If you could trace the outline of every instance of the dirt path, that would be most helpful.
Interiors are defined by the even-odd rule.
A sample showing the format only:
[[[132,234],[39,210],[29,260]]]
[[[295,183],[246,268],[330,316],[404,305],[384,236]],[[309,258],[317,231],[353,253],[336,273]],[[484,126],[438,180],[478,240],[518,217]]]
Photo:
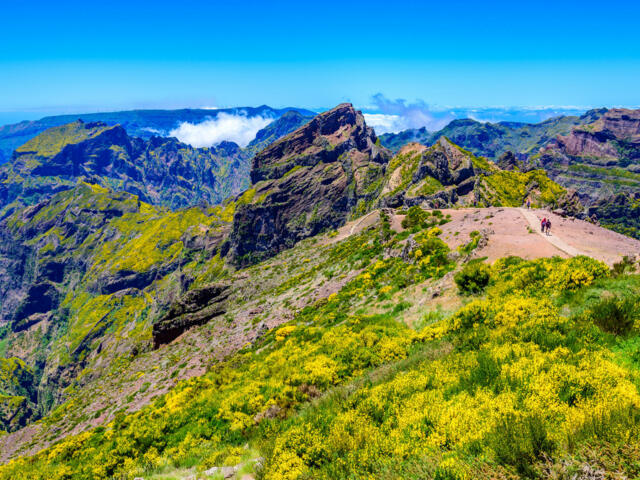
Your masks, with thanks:
[[[503,257],[514,255],[527,259],[558,256],[563,258],[584,255],[600,260],[611,266],[626,255],[634,257],[640,255],[640,241],[584,221],[569,217],[562,217],[547,210],[510,207],[492,207],[488,208],[471,208],[441,209],[442,213],[448,216],[450,221],[440,227],[443,232],[441,238],[454,250],[470,241],[473,231],[481,231],[488,241],[486,246],[474,252],[474,257],[485,257],[489,263]],[[335,237],[326,236],[322,242],[326,244],[332,244],[358,233],[379,222],[379,212],[375,210],[340,227]],[[548,235],[540,233],[540,220],[545,217],[550,218],[552,225],[552,234]],[[401,222],[405,216],[391,213],[390,219],[392,230],[402,231]]]
[[[368,218],[372,215],[379,215],[379,211],[378,210],[374,210],[362,217],[351,227],[349,235],[353,235],[358,227]]]
[[[541,220],[533,211],[519,207],[520,212],[527,221],[533,230],[557,248],[570,256],[585,255],[587,254],[570,245],[558,237],[551,234],[546,234],[541,232],[540,227]],[[552,227],[553,229],[553,222]]]
[[[506,256],[514,255],[527,259],[556,256],[565,257],[584,255],[600,260],[611,266],[626,255],[636,257],[640,252],[640,241],[603,228],[588,222],[569,217],[562,217],[547,210],[531,210],[503,207],[467,208],[442,210],[443,214],[450,215],[451,221],[441,226],[443,233],[441,237],[453,250],[469,242],[471,233],[478,230],[485,235],[488,241],[486,246],[473,253],[477,257],[486,257],[489,263]],[[552,220],[552,236],[543,235],[540,231],[540,220],[545,217]]]

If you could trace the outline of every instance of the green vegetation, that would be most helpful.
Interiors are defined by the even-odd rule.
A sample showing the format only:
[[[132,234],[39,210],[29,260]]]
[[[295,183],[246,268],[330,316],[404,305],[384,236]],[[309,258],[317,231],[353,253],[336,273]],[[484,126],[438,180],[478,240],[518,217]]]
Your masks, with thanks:
[[[488,266],[481,262],[476,261],[466,264],[462,270],[455,275],[454,279],[461,293],[466,294],[477,294],[483,292],[489,283],[491,274]]]
[[[640,449],[640,364],[636,364],[640,333],[634,300],[640,292],[640,277],[623,273],[611,278],[608,267],[590,258],[523,260],[512,256],[488,266],[478,262],[465,265],[455,279],[464,290],[479,295],[450,316],[436,315],[417,331],[401,321],[407,304],[402,300],[382,309],[383,303],[422,283],[436,280],[455,267],[431,220],[442,214],[423,215],[411,209],[407,214],[414,242],[405,260],[398,256],[384,258],[383,251],[399,250],[406,242],[407,232],[397,234],[390,230],[383,214],[381,225],[335,244],[322,254],[323,264],[300,261],[300,276],[278,288],[281,293],[304,283],[304,278],[331,268],[362,269],[337,292],[301,310],[295,318],[211,369],[202,377],[185,381],[135,414],[120,414],[109,424],[66,439],[32,457],[22,457],[0,468],[1,479],[40,479],[161,478],[161,472],[203,470],[215,465],[235,465],[258,455],[266,458],[257,476],[264,479],[393,477],[400,471],[408,478],[539,478],[549,469],[575,468],[592,459],[587,452],[604,452],[596,466],[632,476],[639,473],[636,463],[623,460]],[[249,270],[257,271],[275,267],[260,263]],[[601,300],[604,291],[614,300]]]
[[[17,153],[33,153],[38,156],[45,157],[57,155],[66,145],[77,144],[86,140],[96,137],[113,127],[103,125],[97,129],[93,127],[80,121],[76,121],[62,126],[50,128],[41,134],[35,137],[16,149]]]
[[[0,360],[0,428],[11,432],[36,419],[28,443],[16,436],[22,450],[0,469],[0,480],[165,479],[197,475],[214,466],[235,465],[258,480],[399,478],[465,479],[572,478],[581,469],[601,469],[611,476],[639,477],[640,440],[640,277],[632,258],[610,268],[585,256],[531,260],[508,256],[489,265],[470,255],[486,243],[487,232],[475,231],[454,253],[442,239],[440,226],[451,220],[440,211],[409,207],[399,227],[389,208],[410,204],[406,195],[429,195],[447,188],[426,202],[518,206],[530,198],[534,205],[555,205],[565,191],[540,171],[507,171],[444,140],[425,153],[417,146],[394,157],[385,173],[383,164],[363,161],[364,152],[347,151],[336,161],[289,169],[280,157],[271,160],[283,169],[276,180],[265,180],[218,207],[200,206],[173,211],[141,201],[136,195],[111,192],[112,179],[102,185],[81,184],[35,207],[12,214],[3,225],[10,248],[20,252],[24,283],[40,281],[15,308],[15,315],[0,332],[0,350],[9,357]],[[378,205],[386,206],[380,212],[337,231],[347,220],[370,212]],[[324,137],[301,151],[339,148]],[[279,188],[305,176],[292,198]],[[355,124],[338,130],[340,141],[349,139]],[[183,190],[173,192],[172,205],[182,202]],[[165,327],[174,329],[160,342],[157,331]],[[108,154],[125,156],[126,149],[115,147]],[[231,176],[228,163],[216,173]],[[177,150],[188,158],[189,148]]]
[[[527,198],[532,199],[532,206],[557,205],[558,198],[567,191],[564,188],[551,180],[543,170],[534,170],[525,173],[517,171],[497,171],[489,175],[481,176],[481,184],[477,190],[481,205],[490,206],[508,206],[513,207],[522,206]]]
[[[423,209],[417,206],[412,206],[407,210],[406,214],[401,223],[402,227],[405,229],[415,232],[447,223],[449,221],[444,218],[441,211],[437,210],[430,212]]]

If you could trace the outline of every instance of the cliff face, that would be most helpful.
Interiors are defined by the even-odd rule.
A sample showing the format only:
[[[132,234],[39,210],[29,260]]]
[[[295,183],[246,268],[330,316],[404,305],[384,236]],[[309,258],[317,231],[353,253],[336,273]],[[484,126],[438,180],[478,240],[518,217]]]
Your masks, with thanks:
[[[634,194],[640,187],[640,110],[610,109],[600,118],[591,123],[576,128],[567,135],[559,136],[542,149],[534,160],[540,163],[548,172],[550,176],[563,185],[577,190],[585,203],[592,205],[603,201],[607,203],[618,194]]]
[[[625,157],[632,159],[640,159],[640,110],[610,109],[601,118],[589,124],[575,128],[572,132],[564,136],[559,136],[548,144],[542,153],[556,158],[560,158],[566,162],[574,161],[585,161],[602,165],[616,165]]]
[[[366,126],[363,115],[349,104],[343,104],[316,117],[309,123],[271,145],[254,157],[251,173],[252,187],[249,202],[238,207],[234,217],[232,239],[232,250],[238,264],[249,263],[270,256],[304,238],[312,236],[325,229],[335,228],[343,224],[356,209],[373,200],[390,155],[386,149],[379,146],[373,130]]]

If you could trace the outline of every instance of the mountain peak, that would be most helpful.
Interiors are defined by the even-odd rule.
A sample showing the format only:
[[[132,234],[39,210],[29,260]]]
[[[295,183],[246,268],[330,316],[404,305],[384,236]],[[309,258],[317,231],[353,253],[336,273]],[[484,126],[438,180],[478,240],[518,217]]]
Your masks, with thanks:
[[[254,185],[250,202],[239,206],[234,217],[232,248],[238,264],[246,264],[270,256],[302,239],[344,224],[360,202],[372,200],[384,171],[384,166],[390,157],[388,150],[378,145],[374,131],[366,125],[363,115],[350,104],[342,104],[315,117],[309,122],[265,149],[254,157],[251,178]]]
[[[335,161],[347,151],[356,149],[371,155],[374,161],[383,161],[382,148],[377,145],[377,138],[373,130],[366,126],[364,117],[360,111],[355,110],[351,104],[344,103],[315,117],[308,123],[266,148],[254,157],[251,175],[252,184],[262,180],[279,178],[292,168],[296,166],[311,165],[320,162],[330,163]]]

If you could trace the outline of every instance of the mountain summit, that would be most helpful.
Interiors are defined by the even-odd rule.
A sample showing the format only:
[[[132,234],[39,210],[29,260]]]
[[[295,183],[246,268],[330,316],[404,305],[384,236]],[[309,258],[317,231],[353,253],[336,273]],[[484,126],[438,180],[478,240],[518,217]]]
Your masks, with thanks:
[[[380,146],[373,129],[366,126],[363,115],[350,104],[342,104],[320,115],[302,127],[269,146],[254,157],[251,171],[252,189],[248,192],[252,200],[239,207],[234,218],[232,241],[234,254],[240,264],[249,263],[291,246],[300,239],[312,236],[325,229],[340,227],[358,207],[363,211],[365,203],[372,200],[391,154],[387,149]]]

